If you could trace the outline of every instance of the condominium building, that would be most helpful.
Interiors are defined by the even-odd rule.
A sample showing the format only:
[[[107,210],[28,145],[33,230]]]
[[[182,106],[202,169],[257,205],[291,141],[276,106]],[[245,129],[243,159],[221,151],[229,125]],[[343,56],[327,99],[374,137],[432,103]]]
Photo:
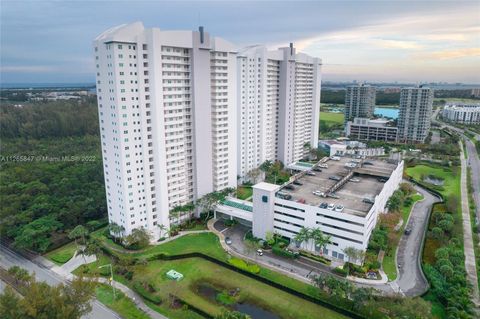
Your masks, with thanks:
[[[369,118],[373,116],[375,108],[376,92],[376,88],[369,85],[362,84],[360,85],[348,86],[346,90],[345,103],[345,122],[352,120],[356,117]]]
[[[236,72],[237,68],[236,53],[234,46],[225,40],[211,36],[201,28],[197,31],[164,31],[157,28],[145,29],[141,22],[111,28],[102,33],[94,41],[99,119],[109,220],[123,227],[127,236],[135,228],[142,227],[148,230],[154,238],[160,237],[159,225],[170,226],[169,212],[175,207],[189,203],[211,191],[236,186],[237,150]]]
[[[443,119],[446,120],[464,124],[480,124],[480,104],[450,104],[445,106],[442,115]]]
[[[392,125],[390,120],[384,119],[355,118],[353,121],[348,121],[345,128],[346,136],[352,139],[357,140],[369,140],[378,141],[397,142],[398,128]]]
[[[248,172],[257,167],[266,160],[279,160],[287,165],[301,159],[305,154],[305,144],[308,143],[313,146],[317,144],[319,125],[319,109],[321,78],[321,60],[296,51],[292,43],[291,46],[272,51],[261,45],[247,47],[239,51],[237,58],[238,74],[237,86],[238,90],[238,173],[241,177],[246,176]]]
[[[432,112],[432,107],[434,95],[433,89],[422,86],[417,87],[407,88],[402,88],[400,98],[400,106],[398,122],[398,139],[403,142],[423,143],[425,140],[429,132]]]

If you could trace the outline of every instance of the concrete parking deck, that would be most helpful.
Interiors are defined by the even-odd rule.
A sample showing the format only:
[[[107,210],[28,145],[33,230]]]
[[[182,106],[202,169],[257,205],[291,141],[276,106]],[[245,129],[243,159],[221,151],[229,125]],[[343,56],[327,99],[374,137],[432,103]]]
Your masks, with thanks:
[[[334,194],[340,198],[330,197],[326,198],[313,194],[314,191],[325,193],[343,177],[347,175],[350,171],[345,165],[353,160],[348,157],[343,157],[338,161],[331,160],[327,162],[328,168],[321,168],[323,172],[313,171],[315,176],[305,175],[296,180],[303,185],[289,184],[295,188],[292,190],[284,187],[280,192],[292,195],[292,200],[301,202],[305,201],[306,205],[318,206],[323,203],[345,206],[344,212],[361,216],[365,216],[373,205],[363,201],[367,198],[373,200],[381,192],[384,182],[380,181],[383,176],[390,176],[393,171],[396,167],[396,164],[391,164],[381,160],[367,159],[370,165],[366,165],[360,170],[364,173],[376,172],[374,176],[354,173],[353,178],[338,189]],[[329,179],[336,177],[337,180]],[[352,179],[358,181],[353,183]]]

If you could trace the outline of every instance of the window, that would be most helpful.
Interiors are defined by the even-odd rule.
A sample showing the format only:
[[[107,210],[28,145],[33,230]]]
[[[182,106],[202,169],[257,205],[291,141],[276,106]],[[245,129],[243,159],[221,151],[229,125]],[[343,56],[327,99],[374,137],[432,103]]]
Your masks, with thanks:
[[[120,43],[118,46],[118,49],[122,49],[123,47]]]

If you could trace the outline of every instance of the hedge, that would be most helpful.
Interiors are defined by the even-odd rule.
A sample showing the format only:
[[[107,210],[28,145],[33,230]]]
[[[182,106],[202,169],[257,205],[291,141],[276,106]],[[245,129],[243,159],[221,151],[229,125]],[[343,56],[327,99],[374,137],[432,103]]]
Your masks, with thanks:
[[[292,252],[290,252],[284,249],[279,247],[278,245],[274,245],[272,248],[272,252],[277,255],[288,258],[292,258],[293,259],[298,257],[298,254],[296,254]]]
[[[162,301],[160,297],[155,295],[154,295],[146,290],[140,282],[134,282],[133,285],[134,290],[140,295],[145,299],[155,304],[159,305]]]
[[[249,264],[243,260],[238,258],[230,258],[228,261],[230,264],[238,268],[249,272],[254,274],[258,274],[260,271],[260,267],[256,264]]]

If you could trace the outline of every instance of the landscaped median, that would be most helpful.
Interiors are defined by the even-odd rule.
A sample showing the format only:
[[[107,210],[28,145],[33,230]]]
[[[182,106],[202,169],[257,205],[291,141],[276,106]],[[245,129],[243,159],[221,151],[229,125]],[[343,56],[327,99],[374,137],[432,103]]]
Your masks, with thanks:
[[[406,174],[424,187],[442,196],[444,202],[434,204],[430,216],[427,235],[425,241],[422,259],[423,270],[432,288],[423,298],[432,302],[432,314],[437,318],[474,318],[471,301],[469,297],[470,291],[466,278],[463,247],[463,233],[460,196],[460,167],[454,166],[444,166],[428,163],[423,163],[415,166],[406,168]]]

